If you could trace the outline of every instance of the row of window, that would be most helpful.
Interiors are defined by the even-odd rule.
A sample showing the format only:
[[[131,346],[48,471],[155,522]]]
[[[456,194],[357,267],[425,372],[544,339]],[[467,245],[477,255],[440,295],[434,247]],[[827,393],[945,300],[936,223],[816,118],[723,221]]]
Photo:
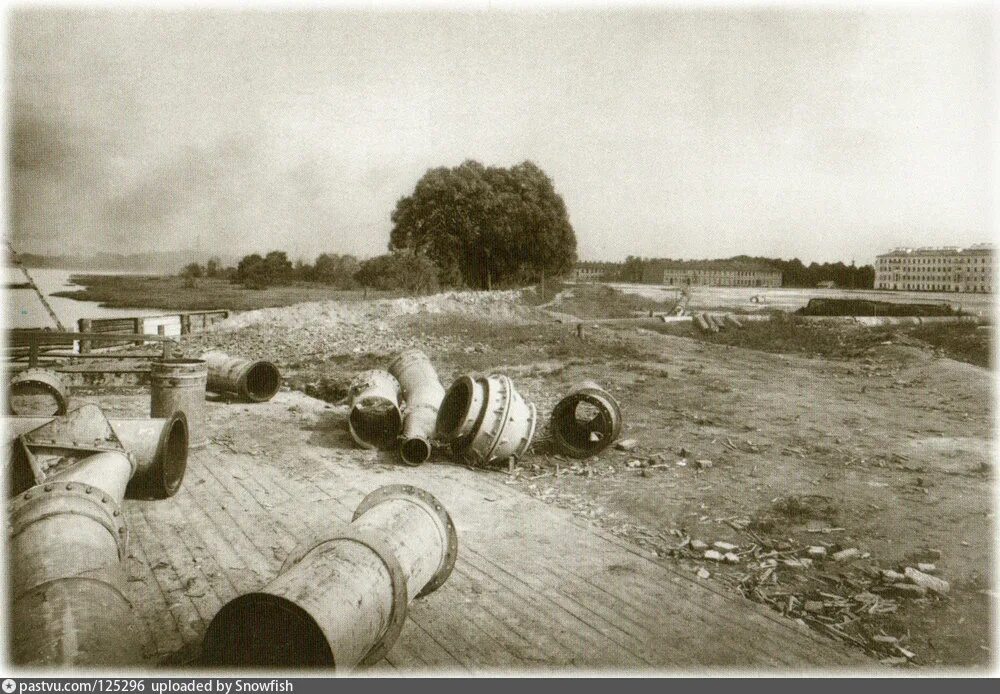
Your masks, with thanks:
[[[930,291],[961,292],[983,293],[992,292],[992,286],[986,284],[958,286],[929,283],[904,283],[900,284],[884,282],[876,283],[876,289],[908,290],[921,291],[921,290]]]

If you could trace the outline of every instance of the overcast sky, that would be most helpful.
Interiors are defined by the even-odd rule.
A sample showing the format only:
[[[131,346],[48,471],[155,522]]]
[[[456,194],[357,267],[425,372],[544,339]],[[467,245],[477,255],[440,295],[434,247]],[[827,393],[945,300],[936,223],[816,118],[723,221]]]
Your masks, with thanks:
[[[529,158],[548,172],[566,202],[583,259],[623,259],[627,254],[695,258],[748,254],[863,263],[894,245],[970,244],[991,239],[990,179],[994,75],[989,15],[953,9],[945,13],[912,9],[875,13],[675,9],[640,12],[390,14],[322,11],[225,13],[28,10],[9,14],[12,227],[18,250],[50,252],[200,249],[232,255],[278,248],[309,259],[325,250],[368,256],[386,251],[392,210],[429,166],[457,165],[467,158],[505,167]]]

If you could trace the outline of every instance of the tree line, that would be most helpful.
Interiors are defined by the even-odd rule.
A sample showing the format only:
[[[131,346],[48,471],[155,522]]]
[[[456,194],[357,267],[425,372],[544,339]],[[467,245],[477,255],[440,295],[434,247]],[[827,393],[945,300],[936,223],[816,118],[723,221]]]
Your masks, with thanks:
[[[413,193],[399,200],[391,216],[392,226],[387,254],[361,261],[351,255],[321,254],[312,265],[299,260],[292,264],[284,251],[245,255],[234,268],[221,268],[217,258],[204,265],[190,263],[181,274],[193,283],[200,277],[223,277],[247,287],[258,288],[301,281],[320,282],[346,289],[360,286],[428,293],[443,287],[487,289],[525,285],[567,273],[576,261],[576,240],[563,199],[557,194],[550,178],[534,163],[526,161],[511,167],[488,167],[469,159],[458,166],[431,168],[416,183]]]

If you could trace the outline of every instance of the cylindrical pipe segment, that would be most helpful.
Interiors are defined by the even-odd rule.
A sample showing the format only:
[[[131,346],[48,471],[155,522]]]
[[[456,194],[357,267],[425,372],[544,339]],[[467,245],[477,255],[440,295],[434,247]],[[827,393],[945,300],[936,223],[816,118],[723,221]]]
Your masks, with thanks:
[[[58,416],[66,413],[68,405],[67,389],[56,372],[44,369],[27,369],[12,376],[8,390],[8,409],[11,414],[31,416]]]
[[[621,411],[617,401],[594,381],[584,381],[575,385],[564,398],[556,404],[551,417],[551,430],[553,443],[562,453],[575,458],[585,458],[600,453],[619,436],[622,425]]]
[[[409,350],[400,354],[389,366],[389,371],[399,382],[405,404],[400,451],[401,460],[410,465],[420,465],[430,457],[437,416],[445,391],[428,356],[420,350]]]
[[[133,467],[125,453],[108,451],[86,459],[63,472],[13,498],[9,503],[11,603],[13,660],[20,665],[51,666],[125,665],[141,662],[141,638],[128,599],[124,596],[122,563],[127,555],[127,530],[121,510],[121,496]]]
[[[500,374],[487,377],[463,376],[456,380],[448,390],[438,412],[437,431],[439,436],[450,444],[452,452],[467,465],[480,466],[501,462],[511,457],[521,458],[529,447],[534,434],[537,418],[535,406],[525,401],[515,389],[512,380]]]
[[[400,385],[394,376],[383,370],[372,370],[359,374],[352,382],[349,389],[350,410],[348,418],[349,432],[356,443],[367,449],[389,449],[394,447],[397,443],[401,427],[400,400]]]
[[[135,463],[135,470],[126,490],[126,498],[166,498],[172,496],[180,487],[185,473],[188,449],[188,433],[186,415],[182,412],[176,412],[168,418],[156,419],[114,419],[108,420],[126,451]],[[3,421],[10,441],[52,421],[52,417],[4,417]],[[14,489],[16,494],[24,489]]]
[[[280,388],[281,382],[280,372],[273,363],[265,360],[254,360],[231,356],[220,352],[209,352],[201,356],[207,367],[207,390],[212,392],[233,394],[248,402],[266,402],[273,398]]]
[[[151,392],[151,406],[150,417],[155,418],[167,418],[179,411],[187,416],[189,448],[200,448],[208,444],[205,409],[205,399],[207,376],[207,368],[205,362],[199,359],[169,359],[151,362],[150,370]]]
[[[376,489],[359,504],[352,523],[338,531],[326,531],[301,544],[288,557],[278,577],[259,592],[243,595],[224,605],[208,626],[202,650],[206,664],[233,667],[334,667],[345,670],[377,662],[389,651],[403,627],[410,598],[427,594],[442,585],[451,573],[457,554],[457,534],[448,513],[432,495],[415,487],[395,485]]]

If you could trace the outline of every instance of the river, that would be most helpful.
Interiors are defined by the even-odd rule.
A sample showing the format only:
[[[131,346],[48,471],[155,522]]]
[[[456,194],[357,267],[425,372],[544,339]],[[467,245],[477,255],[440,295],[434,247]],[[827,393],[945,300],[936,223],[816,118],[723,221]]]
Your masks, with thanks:
[[[94,274],[109,275],[142,274],[125,272],[73,270],[53,268],[27,268],[30,275],[62,323],[66,330],[78,330],[78,318],[109,318],[164,314],[163,309],[107,308],[94,301],[81,301],[64,297],[51,296],[56,292],[71,290],[80,287],[70,282],[70,275]],[[51,326],[51,321],[47,315],[37,316],[39,311],[37,297],[29,290],[14,290],[9,292],[9,306],[7,316],[10,328],[34,328]]]

